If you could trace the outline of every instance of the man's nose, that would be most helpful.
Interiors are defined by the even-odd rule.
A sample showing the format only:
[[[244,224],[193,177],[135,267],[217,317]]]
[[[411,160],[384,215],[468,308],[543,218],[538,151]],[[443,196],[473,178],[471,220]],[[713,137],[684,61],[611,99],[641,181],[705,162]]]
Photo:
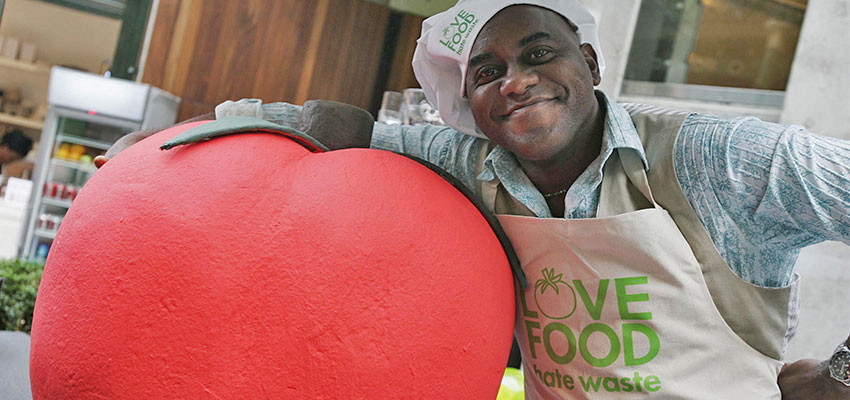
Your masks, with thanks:
[[[500,89],[500,91],[503,96],[518,95],[524,94],[529,88],[535,85],[539,82],[539,78],[537,74],[529,69],[521,68],[512,68],[507,71]]]

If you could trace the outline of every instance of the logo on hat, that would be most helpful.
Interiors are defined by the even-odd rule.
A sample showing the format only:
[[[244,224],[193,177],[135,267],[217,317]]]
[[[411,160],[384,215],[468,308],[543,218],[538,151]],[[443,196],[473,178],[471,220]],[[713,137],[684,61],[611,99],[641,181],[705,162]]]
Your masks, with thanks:
[[[460,56],[466,44],[469,36],[479,21],[474,15],[464,10],[460,10],[451,23],[442,30],[444,40],[440,40],[440,43]]]

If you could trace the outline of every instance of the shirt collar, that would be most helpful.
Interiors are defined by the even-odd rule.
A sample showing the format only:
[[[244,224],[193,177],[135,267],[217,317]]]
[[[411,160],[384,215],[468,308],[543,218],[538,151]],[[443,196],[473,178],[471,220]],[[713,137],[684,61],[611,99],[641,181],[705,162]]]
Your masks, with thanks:
[[[649,169],[642,142],[635,126],[628,112],[618,104],[610,99],[603,91],[596,91],[598,97],[606,106],[607,110],[603,135],[602,154],[606,154],[606,148],[609,149],[605,161],[610,155],[610,150],[617,149],[632,149],[637,152],[644,165],[645,170]]]

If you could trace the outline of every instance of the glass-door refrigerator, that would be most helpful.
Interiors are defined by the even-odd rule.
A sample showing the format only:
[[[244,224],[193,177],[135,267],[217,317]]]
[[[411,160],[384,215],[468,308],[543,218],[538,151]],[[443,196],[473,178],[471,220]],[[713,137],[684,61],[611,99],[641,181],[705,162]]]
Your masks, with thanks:
[[[37,159],[32,178],[33,186],[21,243],[20,257],[44,261],[60,224],[80,189],[96,170],[91,160],[96,156],[104,153],[118,138],[131,131],[163,128],[174,124],[180,99],[171,94],[152,86],[130,81],[105,77],[61,67],[52,67],[48,89],[48,110],[38,147]]]

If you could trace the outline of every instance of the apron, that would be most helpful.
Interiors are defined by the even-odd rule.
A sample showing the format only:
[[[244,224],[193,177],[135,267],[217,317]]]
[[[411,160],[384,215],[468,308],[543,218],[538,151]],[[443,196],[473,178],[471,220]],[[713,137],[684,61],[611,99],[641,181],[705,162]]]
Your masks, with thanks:
[[[641,160],[634,150],[617,150],[606,163],[600,201],[599,218],[585,219],[540,218],[515,215],[518,203],[497,183],[491,182],[482,187],[482,196],[490,209],[494,211],[516,250],[529,284],[525,291],[517,288],[517,310],[515,332],[522,354],[526,397],[530,399],[581,398],[684,398],[759,399],[780,398],[777,377],[782,363],[751,346],[728,325],[712,299],[699,262],[671,216],[653,198]],[[619,203],[631,203],[633,211],[622,213]]]

